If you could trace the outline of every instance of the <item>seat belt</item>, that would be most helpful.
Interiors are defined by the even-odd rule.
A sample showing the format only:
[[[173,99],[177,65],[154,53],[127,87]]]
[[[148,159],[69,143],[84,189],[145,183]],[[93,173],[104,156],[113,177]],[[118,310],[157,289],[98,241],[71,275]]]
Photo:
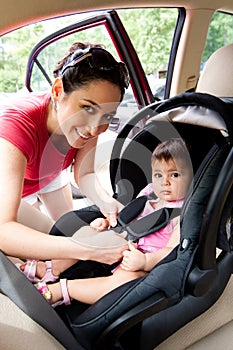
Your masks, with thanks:
[[[142,211],[144,207],[146,202],[150,198],[147,196],[140,196],[132,201],[119,213],[118,220],[118,226],[115,228],[110,228],[119,233],[126,231],[127,233],[126,239],[134,241],[149,234],[159,230],[167,225],[169,221],[181,214],[181,208],[169,208],[165,207],[154,211],[154,212],[143,217],[138,220],[135,219]]]

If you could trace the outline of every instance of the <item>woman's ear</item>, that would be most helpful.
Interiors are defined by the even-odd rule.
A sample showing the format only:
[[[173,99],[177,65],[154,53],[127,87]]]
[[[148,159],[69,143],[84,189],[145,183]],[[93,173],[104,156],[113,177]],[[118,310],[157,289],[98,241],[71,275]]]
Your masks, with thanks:
[[[53,100],[55,102],[57,101],[59,96],[60,96],[63,91],[63,86],[62,79],[63,78],[59,77],[55,79],[52,85],[51,91]]]

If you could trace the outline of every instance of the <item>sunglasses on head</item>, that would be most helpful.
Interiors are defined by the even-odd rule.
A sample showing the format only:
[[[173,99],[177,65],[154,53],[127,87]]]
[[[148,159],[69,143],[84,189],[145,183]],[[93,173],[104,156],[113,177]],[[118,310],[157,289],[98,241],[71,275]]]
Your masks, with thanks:
[[[124,62],[117,62],[114,58],[109,52],[104,49],[96,47],[94,47],[87,50],[80,50],[81,52],[69,63],[63,68],[61,74],[63,75],[66,70],[73,67],[77,66],[80,62],[84,60],[88,60],[89,66],[93,69],[104,71],[112,71],[116,70],[120,73],[120,78],[124,88],[128,88],[129,84],[129,75],[128,70]]]

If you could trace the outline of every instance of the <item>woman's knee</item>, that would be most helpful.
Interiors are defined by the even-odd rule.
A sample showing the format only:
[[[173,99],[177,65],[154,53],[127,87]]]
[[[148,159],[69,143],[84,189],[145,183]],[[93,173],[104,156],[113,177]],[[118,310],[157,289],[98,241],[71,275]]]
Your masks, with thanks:
[[[26,202],[22,200],[21,201],[21,202],[18,210],[17,221],[22,224],[29,227],[42,232],[49,233],[54,223],[53,220],[48,217],[37,209]]]

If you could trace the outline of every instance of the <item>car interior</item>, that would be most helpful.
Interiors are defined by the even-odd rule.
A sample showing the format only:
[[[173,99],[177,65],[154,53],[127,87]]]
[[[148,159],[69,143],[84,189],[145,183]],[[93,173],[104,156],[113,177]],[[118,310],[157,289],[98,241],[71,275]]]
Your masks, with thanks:
[[[216,179],[229,160],[230,151],[228,133],[232,127],[228,119],[232,106],[227,103],[220,104],[225,110],[224,124],[220,122],[219,114],[206,112],[205,98],[209,99],[209,95],[189,94],[179,95],[155,108],[154,115],[149,119],[150,123],[135,136],[132,141],[124,151],[122,157],[124,162],[118,166],[125,171],[123,178],[133,185],[137,178],[132,177],[131,163],[140,167],[136,162],[138,158],[134,159],[132,150],[135,150],[135,142],[149,149],[151,145],[158,143],[158,139],[170,137],[174,137],[178,134],[189,140],[192,150],[190,154],[194,171],[194,182],[193,187],[183,208],[181,229],[185,236],[181,237],[180,256],[179,252],[157,266],[145,277],[118,288],[80,314],[80,303],[58,311],[84,347],[90,350],[94,345],[98,348],[114,348],[119,340],[124,349],[132,348],[132,334],[133,328],[138,336],[134,335],[134,349],[139,343],[141,348],[151,349],[155,347],[177,329],[204,311],[208,304],[215,302],[215,298],[223,292],[218,289],[229,281],[232,268],[231,256],[227,237],[225,244],[221,244],[226,240],[218,233],[224,231],[221,227],[227,225],[220,212],[218,223],[216,215],[207,214],[217,209],[217,198],[223,202],[219,193],[214,198],[211,207],[206,208],[210,194],[215,192]],[[230,192],[224,204],[224,213],[231,211],[231,197]],[[211,109],[221,112],[217,107],[219,101],[210,100]],[[69,218],[58,225],[60,230],[68,225]],[[187,253],[187,270],[180,267],[185,261],[185,253]],[[223,250],[216,261],[216,246]],[[124,182],[116,187],[125,194]],[[225,282],[221,278],[220,266],[225,259],[222,276]],[[218,267],[218,282],[215,275],[215,263]],[[213,227],[219,227],[216,231],[216,239],[214,239]],[[200,113],[199,109],[195,112],[197,105],[204,108]],[[206,220],[200,221],[204,210]],[[144,111],[145,114],[153,106],[149,105]],[[179,269],[184,273],[179,281]],[[189,253],[193,248],[194,261]],[[201,114],[207,119],[202,122]],[[220,185],[219,192],[225,193]],[[208,130],[208,121],[212,127]],[[146,336],[147,343],[142,343]],[[190,221],[194,224],[191,230]],[[140,332],[136,327],[140,324]],[[190,118],[185,118],[186,112]],[[181,112],[176,109],[182,107]],[[131,333],[126,331],[132,328]],[[129,159],[129,172],[127,169]],[[228,168],[225,173],[230,173]],[[170,296],[170,288],[173,289]],[[178,287],[174,290],[176,283]],[[226,254],[227,258],[222,257]]]
[[[181,213],[181,236],[179,246],[146,276],[125,284],[105,296],[91,306],[74,301],[70,306],[63,306],[53,309],[4,253],[0,251],[0,349],[44,349],[97,350],[101,349],[144,350],[181,350],[218,349],[223,346],[227,350],[232,348],[233,313],[231,303],[233,284],[232,277],[233,255],[232,251],[233,171],[233,124],[231,116],[233,111],[233,87],[231,79],[233,75],[233,43],[215,49],[200,72],[201,56],[205,47],[208,28],[212,17],[216,11],[233,15],[233,5],[230,0],[196,1],[147,1],[143,3],[137,0],[133,4],[122,1],[73,1],[36,1],[27,5],[21,0],[17,2],[17,11],[12,11],[16,4],[11,1],[1,3],[4,15],[0,22],[1,35],[36,21],[77,13],[98,10],[116,10],[131,7],[169,7],[182,9],[184,15],[178,38],[174,36],[170,56],[164,96],[162,100],[153,100],[150,89],[147,95],[135,94],[140,107],[124,125],[114,140],[109,160],[109,175],[113,196],[124,204],[129,203],[150,180],[150,170],[148,166],[152,151],[159,142],[177,136],[182,137],[190,146],[190,156],[193,168],[193,182]],[[145,77],[133,78],[131,83],[135,91],[144,81]],[[64,232],[69,224],[69,216],[56,224]],[[51,222],[45,222],[47,231],[51,230]],[[72,234],[78,229],[74,226],[68,234]],[[39,218],[28,224],[37,225]],[[137,125],[143,125],[130,135]],[[130,69],[132,76],[138,71]],[[34,52],[29,60],[34,58]]]

